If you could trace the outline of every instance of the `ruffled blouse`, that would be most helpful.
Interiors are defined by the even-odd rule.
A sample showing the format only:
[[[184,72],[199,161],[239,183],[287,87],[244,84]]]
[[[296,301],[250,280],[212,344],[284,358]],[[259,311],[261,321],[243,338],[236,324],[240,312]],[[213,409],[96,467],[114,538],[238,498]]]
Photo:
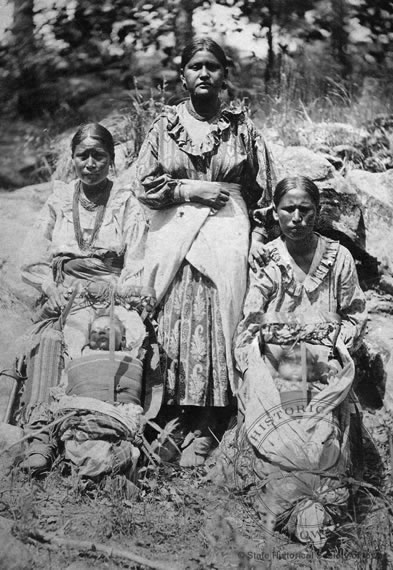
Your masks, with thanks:
[[[240,370],[244,372],[248,366],[248,352],[252,342],[259,334],[262,325],[272,317],[274,321],[278,317],[302,321],[305,315],[336,313],[341,319],[340,335],[350,352],[355,349],[366,324],[367,316],[365,297],[359,285],[355,264],[350,252],[338,242],[318,235],[318,245],[310,269],[303,282],[297,281],[293,268],[293,261],[288,252],[284,240],[280,237],[266,245],[270,259],[266,266],[255,272],[250,272],[250,285],[243,311],[243,319],[239,325],[235,345],[235,357]]]
[[[22,279],[44,293],[46,287],[53,283],[52,270],[52,259],[60,254],[83,258],[93,254],[99,257],[109,252],[125,256],[124,266],[129,274],[136,274],[141,272],[143,264],[144,243],[147,226],[142,208],[128,188],[118,187],[114,182],[105,211],[103,221],[96,238],[89,252],[82,251],[77,242],[73,222],[73,197],[75,189],[75,181],[68,183],[54,181],[53,191],[38,216],[32,229],[26,239],[23,249]],[[97,211],[88,211],[80,205],[79,209],[82,238],[87,242],[93,231]]]
[[[241,109],[234,107],[224,107],[215,118],[209,121],[209,128],[202,140],[192,129],[192,122],[186,119],[190,117],[185,101],[174,107],[168,107],[154,122],[149,131],[139,154],[137,165],[137,176],[142,186],[139,200],[152,209],[162,209],[180,202],[180,198],[175,189],[179,181],[186,180],[221,181],[241,184],[242,195],[250,211],[252,219],[254,211],[271,204],[274,176],[272,161],[265,141],[252,122]]]

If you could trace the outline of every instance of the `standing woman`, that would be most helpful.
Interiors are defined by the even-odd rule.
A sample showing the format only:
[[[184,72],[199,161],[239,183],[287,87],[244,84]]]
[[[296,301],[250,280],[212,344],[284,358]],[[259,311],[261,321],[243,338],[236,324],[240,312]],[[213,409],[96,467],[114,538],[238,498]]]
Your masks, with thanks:
[[[196,38],[184,50],[181,63],[181,79],[190,99],[167,109],[155,120],[142,147],[138,161],[137,174],[143,189],[139,200],[152,211],[145,260],[146,284],[155,288],[158,302],[157,313],[160,340],[165,362],[165,384],[164,411],[180,419],[186,437],[180,462],[182,466],[202,465],[213,441],[210,430],[215,431],[220,417],[226,412],[237,389],[237,379],[232,360],[232,340],[240,316],[247,283],[247,263],[249,252],[252,258],[258,257],[260,243],[264,241],[265,229],[254,221],[254,211],[271,203],[272,165],[265,142],[243,110],[220,102],[220,94],[225,85],[228,64],[225,54],[219,45],[207,38]],[[250,235],[253,243],[250,251]]]

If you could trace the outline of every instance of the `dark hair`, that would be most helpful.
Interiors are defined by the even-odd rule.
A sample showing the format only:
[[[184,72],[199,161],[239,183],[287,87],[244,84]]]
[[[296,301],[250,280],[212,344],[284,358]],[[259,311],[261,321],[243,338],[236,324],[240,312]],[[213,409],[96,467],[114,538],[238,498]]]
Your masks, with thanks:
[[[219,62],[226,72],[228,65],[228,61],[226,57],[225,53],[221,47],[213,40],[207,37],[197,37],[187,44],[183,50],[181,60],[181,69],[183,69],[194,56],[198,52],[204,50],[211,52]]]
[[[112,135],[105,127],[98,123],[88,123],[81,126],[77,131],[71,140],[71,144],[72,158],[74,155],[76,147],[86,138],[90,137],[99,141],[110,156],[112,166],[114,163],[115,154],[114,145],[114,141]]]
[[[291,190],[296,189],[300,189],[307,192],[317,209],[319,207],[320,199],[320,193],[318,188],[314,182],[310,178],[303,176],[297,176],[295,177],[287,177],[281,180],[276,186],[273,196],[273,203],[277,208],[279,204],[284,195]]]

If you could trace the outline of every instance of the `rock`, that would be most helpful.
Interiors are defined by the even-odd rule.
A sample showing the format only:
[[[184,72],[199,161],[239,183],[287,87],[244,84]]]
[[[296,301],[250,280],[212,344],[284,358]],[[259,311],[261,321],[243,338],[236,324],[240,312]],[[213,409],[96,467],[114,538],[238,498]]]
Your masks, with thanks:
[[[366,231],[362,204],[354,189],[342,175],[336,173],[333,177],[324,181],[316,182],[321,192],[321,209],[316,229],[322,234],[339,241],[349,250],[358,263],[359,278],[364,286],[369,286],[378,279],[378,263],[375,257],[370,255],[366,247]]]
[[[2,167],[2,171],[0,174],[0,189],[6,190],[10,190],[21,187],[25,184],[25,180],[23,176],[16,172],[14,168],[10,167],[7,173],[7,167],[3,165]]]
[[[393,250],[392,246],[393,240],[393,169],[380,173],[372,173],[357,169],[348,172],[347,179],[349,183],[357,193],[363,208],[365,221],[367,251],[372,255],[389,266],[392,273],[393,267]]]
[[[287,176],[305,175],[315,181],[319,181],[327,179],[333,176],[334,169],[328,160],[321,155],[301,146],[295,146],[285,147],[275,144],[270,144],[277,172],[277,181]]]
[[[345,179],[337,174],[332,178],[317,184],[321,193],[321,209],[318,228],[323,232],[332,229],[335,233],[345,235],[357,247],[365,250],[365,231],[363,215],[361,204],[359,199],[356,195],[345,183]]]
[[[379,285],[382,290],[391,295],[393,295],[393,277],[388,275],[382,275],[380,279]]]
[[[61,90],[63,103],[65,101],[73,107],[78,108],[89,100],[89,98],[95,97],[99,93],[108,92],[111,86],[110,82],[102,79],[95,73],[78,76],[65,76],[59,83],[59,87]]]
[[[359,377],[359,385],[357,389],[357,393],[362,404],[368,408],[379,408],[383,404],[387,410],[393,413],[393,323],[391,315],[387,314],[373,314],[369,322],[367,335],[365,344],[370,358],[368,363],[365,368],[361,365],[358,369]]]
[[[55,82],[51,83],[47,82],[35,87],[22,87],[18,92],[17,105],[18,113],[26,119],[30,120],[45,113],[46,112],[53,113],[58,110],[62,101],[64,101],[63,94],[60,88]]]
[[[40,184],[30,185],[10,193],[0,193],[0,209],[2,213],[0,228],[0,241],[2,245],[2,255],[0,261],[1,269],[2,285],[8,287],[20,299],[33,302],[38,296],[32,288],[21,281],[20,270],[20,264],[23,257],[22,245],[26,237],[26,230],[31,227],[37,213],[42,207],[52,190],[52,182],[47,182]]]
[[[358,148],[364,138],[368,136],[368,130],[356,128],[351,125],[344,123],[330,123],[322,122],[320,123],[313,123],[307,124],[299,129],[298,134],[300,144],[310,149],[316,150],[322,147],[327,147],[332,148],[341,145],[346,145]]]
[[[23,454],[24,448],[23,443],[19,443],[25,434],[22,429],[16,426],[11,425],[8,423],[0,422],[0,453],[2,453],[0,460],[0,475],[3,476],[8,475],[9,471],[15,463],[16,458],[21,457]],[[4,452],[7,449],[12,445],[12,446],[8,451]]]
[[[124,109],[123,118],[127,115],[127,108],[130,104],[131,100],[129,90],[122,88],[113,87],[109,97],[108,93],[96,92],[95,96],[89,98],[83,105],[79,106],[79,111],[85,119],[86,122],[94,121],[101,122],[103,117],[108,117],[114,114],[114,109]]]
[[[27,547],[21,542],[14,538],[11,531],[14,522],[0,516],[0,570],[27,570],[35,566],[32,558]]]

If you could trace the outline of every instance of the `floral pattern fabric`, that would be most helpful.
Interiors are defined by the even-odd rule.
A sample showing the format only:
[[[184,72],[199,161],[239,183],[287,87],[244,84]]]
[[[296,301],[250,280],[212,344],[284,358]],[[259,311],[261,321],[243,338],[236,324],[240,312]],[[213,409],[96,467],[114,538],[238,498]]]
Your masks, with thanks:
[[[311,267],[304,281],[300,283],[295,277],[292,260],[281,237],[267,244],[270,260],[267,265],[256,273],[250,272],[250,285],[244,308],[244,316],[238,328],[235,351],[236,360],[241,371],[245,372],[248,367],[248,353],[252,342],[258,336],[261,329],[268,322],[277,322],[281,319],[303,322],[312,315],[321,315],[321,323],[326,322],[326,314],[338,314],[341,320],[339,337],[351,353],[357,346],[367,319],[366,305],[364,295],[359,285],[355,264],[350,252],[338,243],[322,236],[318,236],[318,244]]]
[[[164,354],[164,364],[166,380],[165,399],[168,404],[203,406],[225,406],[229,404],[228,387],[228,376],[225,352],[225,342],[223,332],[217,291],[213,283],[189,264],[184,262],[165,297],[158,316],[159,338]]]

